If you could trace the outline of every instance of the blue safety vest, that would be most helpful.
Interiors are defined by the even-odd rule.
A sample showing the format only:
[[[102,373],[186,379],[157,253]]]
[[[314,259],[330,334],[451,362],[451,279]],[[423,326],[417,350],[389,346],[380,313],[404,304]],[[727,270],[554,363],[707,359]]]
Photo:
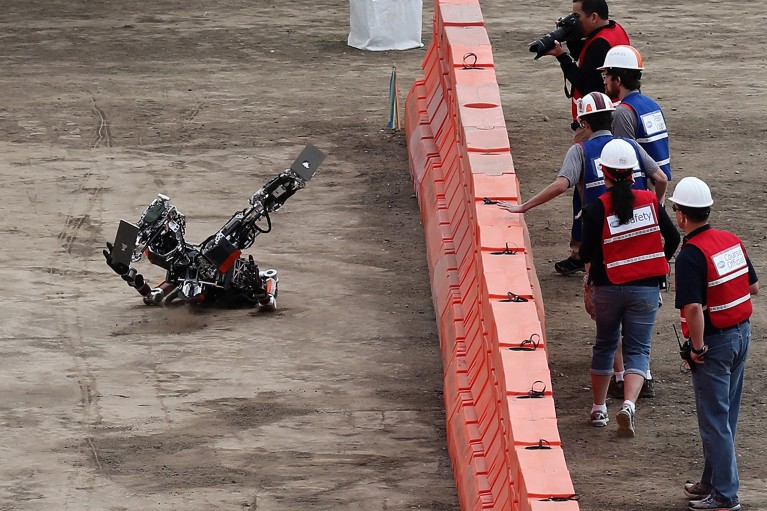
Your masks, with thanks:
[[[604,179],[601,167],[596,160],[600,157],[603,147],[610,141],[618,137],[613,137],[609,135],[606,135],[593,138],[585,142],[580,143],[584,153],[583,193],[583,207],[585,207],[593,200],[598,198],[607,191],[604,183]],[[636,142],[630,139],[622,138],[633,146],[637,154],[638,164],[633,173],[634,183],[631,188],[639,190],[647,190],[647,185],[645,174],[646,170],[643,165]]]
[[[626,105],[634,111],[637,119],[636,140],[653,159],[671,181],[670,153],[665,118],[658,104],[648,97],[637,92],[629,94],[621,100],[621,105]]]

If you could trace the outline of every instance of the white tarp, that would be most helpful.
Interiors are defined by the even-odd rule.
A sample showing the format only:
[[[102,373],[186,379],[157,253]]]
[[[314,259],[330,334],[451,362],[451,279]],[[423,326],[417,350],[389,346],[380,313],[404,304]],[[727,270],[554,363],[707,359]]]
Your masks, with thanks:
[[[350,0],[350,33],[348,39],[348,45],[359,49],[375,51],[392,50],[404,50],[424,46],[421,40],[423,0]]]

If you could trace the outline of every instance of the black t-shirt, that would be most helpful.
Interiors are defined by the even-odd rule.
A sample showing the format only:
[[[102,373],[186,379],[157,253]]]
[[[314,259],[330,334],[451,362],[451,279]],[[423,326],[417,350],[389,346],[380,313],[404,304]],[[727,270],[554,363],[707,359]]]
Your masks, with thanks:
[[[600,73],[597,69],[603,65],[607,54],[611,47],[610,43],[604,39],[599,38],[591,42],[585,53],[581,68],[577,64],[577,58],[586,40],[567,44],[573,57],[565,53],[557,57],[565,77],[582,96],[592,92],[604,92],[604,84]],[[611,20],[609,24],[596,30],[589,37],[594,38],[599,31],[609,27],[615,27],[615,21]]]

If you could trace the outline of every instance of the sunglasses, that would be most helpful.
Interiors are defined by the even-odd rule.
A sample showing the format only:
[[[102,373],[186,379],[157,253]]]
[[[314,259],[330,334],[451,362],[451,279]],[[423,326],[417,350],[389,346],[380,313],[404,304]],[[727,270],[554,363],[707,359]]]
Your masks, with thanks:
[[[676,204],[672,204],[672,211],[676,212],[680,211],[680,210],[677,206]]]

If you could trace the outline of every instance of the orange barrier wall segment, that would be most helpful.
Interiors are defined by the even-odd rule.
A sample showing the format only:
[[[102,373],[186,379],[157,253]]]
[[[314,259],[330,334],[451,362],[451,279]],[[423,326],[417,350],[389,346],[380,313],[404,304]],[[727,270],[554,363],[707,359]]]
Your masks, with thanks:
[[[423,221],[426,250],[443,361],[447,440],[460,504],[462,510],[537,511],[573,511],[579,509],[561,445],[549,369],[542,294],[533,263],[531,241],[523,215],[508,213],[497,205],[498,201],[520,202],[520,184],[514,168],[491,47],[478,0],[434,0],[433,37],[422,64],[423,76],[415,80],[405,102],[405,126],[410,172]]]

